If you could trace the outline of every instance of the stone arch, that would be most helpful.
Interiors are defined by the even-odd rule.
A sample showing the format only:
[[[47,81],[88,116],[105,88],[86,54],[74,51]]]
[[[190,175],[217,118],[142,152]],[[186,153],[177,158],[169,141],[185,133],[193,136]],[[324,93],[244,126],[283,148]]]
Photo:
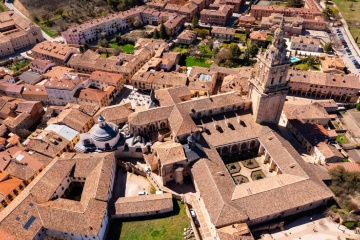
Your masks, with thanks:
[[[149,129],[150,131],[154,131],[156,128],[155,124],[150,124]]]
[[[231,153],[234,153],[238,151],[238,149],[237,145],[233,145],[231,148]]]
[[[226,146],[222,148],[222,153],[223,155],[227,155],[229,152],[229,148]]]
[[[245,142],[241,144],[241,150],[243,151],[247,149],[247,144]]]
[[[255,140],[252,140],[250,143],[250,148],[254,148],[256,144]]]

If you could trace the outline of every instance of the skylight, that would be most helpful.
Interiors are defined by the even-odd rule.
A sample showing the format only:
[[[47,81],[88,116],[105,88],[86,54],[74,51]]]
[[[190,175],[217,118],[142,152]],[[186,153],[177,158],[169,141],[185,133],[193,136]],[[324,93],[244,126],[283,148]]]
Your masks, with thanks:
[[[23,226],[24,229],[28,230],[36,219],[34,216],[31,216]]]

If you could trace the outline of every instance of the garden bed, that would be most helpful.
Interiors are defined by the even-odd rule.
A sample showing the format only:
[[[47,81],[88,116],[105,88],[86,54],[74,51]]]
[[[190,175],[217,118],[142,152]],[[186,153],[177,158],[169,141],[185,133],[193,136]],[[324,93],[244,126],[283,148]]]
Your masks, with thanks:
[[[240,185],[240,184],[249,182],[249,179],[247,177],[240,175],[236,176],[233,177],[235,183],[238,185]]]
[[[255,159],[247,159],[249,160],[242,161],[243,166],[249,169],[251,169],[258,168],[259,166]]]
[[[230,173],[231,174],[237,173],[240,172],[241,168],[239,164],[240,163],[235,162],[233,163],[226,164],[226,166],[228,170]]]
[[[257,171],[253,171],[251,174],[251,178],[255,181],[255,180],[259,180],[265,178],[265,176],[263,172],[261,171],[263,170],[255,170]]]

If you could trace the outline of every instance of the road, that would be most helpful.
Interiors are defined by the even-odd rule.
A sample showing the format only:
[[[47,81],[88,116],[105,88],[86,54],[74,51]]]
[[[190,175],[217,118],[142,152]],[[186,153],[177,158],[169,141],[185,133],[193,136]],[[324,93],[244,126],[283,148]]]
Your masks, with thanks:
[[[16,13],[22,17],[31,21],[31,20],[22,13],[16,8],[15,7],[12,3],[5,2],[5,4],[7,7],[8,8],[11,10],[12,10]],[[41,29],[44,38],[47,40],[51,40],[50,41],[54,39],[48,35],[43,31]]]

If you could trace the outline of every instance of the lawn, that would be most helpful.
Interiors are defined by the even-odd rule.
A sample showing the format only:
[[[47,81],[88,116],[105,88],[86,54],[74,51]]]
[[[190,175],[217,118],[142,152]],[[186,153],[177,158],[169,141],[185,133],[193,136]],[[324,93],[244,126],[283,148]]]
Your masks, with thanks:
[[[25,59],[21,60],[13,62],[9,68],[10,69],[15,72],[25,67],[30,64],[29,60]]]
[[[55,37],[58,36],[58,32],[52,30],[47,27],[43,26],[40,27],[42,31],[44,31],[47,35],[51,37]]]
[[[198,66],[208,68],[212,65],[213,61],[209,58],[199,58],[188,56],[186,58],[186,65],[187,67]]]
[[[182,234],[185,227],[191,226],[183,204],[179,201],[174,200],[174,212],[160,216],[154,216],[152,220],[150,217],[144,217],[131,221],[126,221],[122,222],[122,224],[120,236],[120,240],[158,240],[181,240],[184,238]]]
[[[114,41],[113,41],[109,42],[109,43],[111,47],[111,48],[120,49],[125,53],[133,53],[134,51],[134,44],[129,44],[119,45]]]
[[[201,44],[199,47],[201,55],[202,54],[214,55],[213,54],[213,53],[210,48],[210,47],[204,44]]]
[[[336,142],[339,144],[345,144],[349,143],[349,142],[345,135],[341,134],[339,134],[336,138]]]
[[[360,10],[360,2],[358,1],[350,1],[338,0],[334,0],[334,1],[336,5],[339,9],[342,14],[342,15],[347,22],[350,28],[350,31],[353,36],[354,40],[356,37],[360,37],[360,22],[358,16],[358,14]],[[351,3],[353,6],[352,11],[350,8]],[[360,41],[358,41],[358,45],[360,46]]]
[[[189,48],[187,45],[178,45],[171,50],[171,51],[176,52],[180,52],[181,54],[186,53],[188,53],[190,49]]]
[[[306,71],[309,70],[309,67],[307,63],[306,62],[304,63],[300,63],[293,66],[300,70]],[[312,69],[314,71],[320,71],[320,66],[319,64],[315,64]]]
[[[7,9],[5,5],[1,2],[0,3],[0,12],[4,12],[8,10]]]

